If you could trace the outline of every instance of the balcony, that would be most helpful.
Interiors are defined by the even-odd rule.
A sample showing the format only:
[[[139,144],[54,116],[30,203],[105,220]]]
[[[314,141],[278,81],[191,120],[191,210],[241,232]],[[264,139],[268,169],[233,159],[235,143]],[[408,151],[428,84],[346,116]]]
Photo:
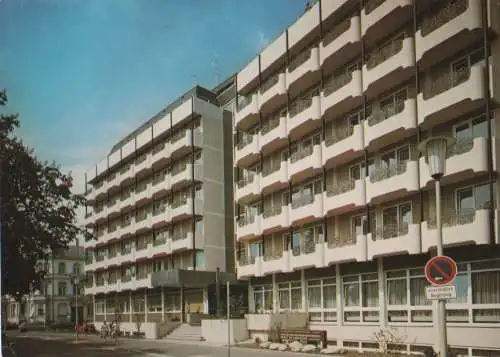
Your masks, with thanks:
[[[288,174],[292,180],[300,180],[309,176],[312,176],[317,170],[321,170],[323,165],[322,162],[322,150],[321,145],[312,145],[295,153],[290,157],[288,167]]]
[[[194,181],[203,181],[204,175],[203,168],[203,164],[199,163],[191,164],[193,163],[187,163],[184,169],[177,172],[173,171],[171,172],[170,179],[171,184],[173,189],[179,189],[186,186],[190,185]]]
[[[384,223],[382,227],[378,227],[376,231],[368,234],[367,239],[368,259],[372,260],[378,257],[390,256],[400,254],[421,254],[420,224],[390,224]]]
[[[158,169],[167,165],[169,161],[171,150],[170,146],[170,142],[169,142],[158,145],[157,145],[153,148],[152,153],[151,163],[154,168]]]
[[[237,273],[239,279],[251,277],[262,276],[262,257],[258,256],[252,258],[246,257],[242,259],[238,262]]]
[[[263,194],[269,193],[284,187],[288,185],[289,176],[288,175],[288,161],[282,161],[276,162],[270,166],[264,166],[260,179],[260,188]]]
[[[255,216],[243,216],[238,219],[236,232],[238,239],[253,237],[261,235],[261,215],[257,215]]]
[[[242,139],[242,141],[237,144],[235,152],[235,161],[237,166],[242,166],[244,167],[258,159],[260,154],[259,149],[260,151],[259,142],[259,135],[257,134],[251,135],[253,134],[246,134]]]
[[[280,115],[269,119],[264,123],[259,134],[259,149],[263,152],[272,152],[281,147],[287,144],[288,133],[287,128],[287,119],[286,115]]]
[[[426,17],[423,22],[420,29],[416,33],[416,60],[421,62],[420,66],[426,68],[439,61],[443,58],[448,57],[460,49],[466,48],[481,37],[481,28],[482,24],[481,15],[481,1],[469,0],[460,0],[451,2],[441,9],[434,15]]]
[[[200,129],[186,129],[186,130],[178,132],[173,136],[171,138],[170,147],[171,153],[169,154],[173,157],[178,157],[183,156],[191,152],[192,152],[192,146],[201,147],[203,143],[203,140]]]
[[[144,154],[137,158],[135,162],[134,171],[135,175],[139,175],[143,174],[151,168],[151,156],[148,154]]]
[[[323,193],[324,211],[326,215],[341,214],[362,207],[366,205],[366,184],[364,179],[359,180],[346,180],[335,186],[327,187],[327,191]]]
[[[453,119],[473,110],[477,109],[483,104],[485,96],[484,87],[484,68],[480,63],[469,68],[452,72],[448,70],[433,78],[434,80],[424,87],[422,92],[418,93],[418,101],[419,115],[418,122],[426,126],[434,126]]]
[[[128,164],[120,169],[119,174],[119,181],[121,185],[125,185],[133,180],[135,176],[135,166],[130,164]]]
[[[259,99],[260,108],[261,112],[266,113],[270,113],[279,108],[286,103],[287,97],[287,92],[286,73],[281,72],[275,74],[269,78],[261,85],[259,93],[260,98]]]
[[[399,28],[409,20],[411,15],[411,9],[407,8],[412,5],[412,0],[391,0],[387,1],[383,0],[368,0],[361,12],[362,35],[364,36],[366,43],[372,43],[388,34],[392,29]]]
[[[99,199],[104,197],[107,191],[108,187],[108,185],[106,181],[102,180],[99,184],[95,184],[94,187],[94,194],[96,199]]]
[[[319,47],[313,47],[302,52],[291,61],[287,70],[287,87],[289,92],[294,95],[308,88],[319,79],[319,72],[320,68],[319,57]]]
[[[189,217],[193,215],[203,215],[203,201],[199,199],[188,198],[183,201],[174,202],[171,206],[170,216],[172,220],[182,219]]]
[[[161,176],[153,178],[151,188],[150,190],[153,197],[158,197],[163,196],[167,194],[171,188],[172,183],[171,176],[170,174],[166,174]]]
[[[335,118],[353,109],[361,104],[362,100],[362,74],[360,70],[356,70],[352,72],[346,72],[338,76],[336,76],[326,84],[321,94],[321,112],[322,116]]]
[[[174,234],[174,235],[171,241],[171,251],[174,252],[180,251],[191,250],[193,249],[193,241],[194,237],[193,232],[182,232],[184,233]]]
[[[137,215],[135,219],[135,223],[131,228],[131,232],[137,234],[137,233],[146,231],[150,229],[152,225],[151,219],[151,215],[147,214]]]
[[[367,260],[367,235],[356,235],[358,236],[339,238],[335,239],[335,243],[325,243],[324,258],[325,266],[348,262],[362,262]]]
[[[169,210],[165,208],[159,210],[155,212],[153,212],[153,214],[151,218],[151,223],[153,228],[159,228],[167,225],[170,220],[170,217]]]
[[[366,177],[366,195],[367,203],[378,203],[382,201],[387,201],[399,198],[406,195],[410,192],[414,192],[419,190],[418,173],[418,161],[406,161],[393,164],[389,166],[382,166],[375,168],[370,177]]]
[[[356,56],[360,51],[359,41],[361,41],[360,24],[360,16],[355,16],[343,20],[337,24],[328,32],[324,35],[320,50],[320,59],[321,65],[325,68],[329,68],[333,69],[345,63]]]
[[[484,137],[473,138],[463,138],[458,140],[447,154],[444,176],[442,179],[443,184],[453,183],[457,181],[463,181],[468,179],[479,173],[484,173],[488,172],[488,139]],[[430,185],[434,182],[429,173],[429,169],[425,157],[420,157],[420,186],[423,187]]]
[[[258,96],[256,93],[249,95],[249,97],[239,97],[238,103],[237,110],[235,114],[235,121],[236,127],[240,128],[244,130],[249,128],[258,122],[259,118],[259,109]]]
[[[303,195],[293,200],[290,212],[290,224],[299,224],[314,220],[323,217],[323,199],[322,192],[314,195]]]
[[[360,124],[353,127],[347,126],[341,128],[337,128],[334,135],[327,136],[322,143],[322,165],[327,167],[327,168],[335,166],[354,159],[364,148],[364,127]]]
[[[237,75],[237,81],[236,81],[238,88],[237,87],[238,92],[245,91],[254,86],[257,82],[259,78],[259,56],[258,56],[248,63],[246,67],[241,70]]]
[[[417,123],[416,100],[411,98],[401,102],[394,102],[373,112],[364,123],[365,145],[375,147],[380,146],[381,142],[385,146],[404,138],[417,129]]]
[[[134,196],[135,201],[136,205],[139,205],[144,203],[147,201],[151,200],[152,196],[151,191],[151,185],[147,184],[142,185],[144,186],[139,186],[136,190]]]
[[[319,124],[321,116],[321,105],[319,96],[315,96],[309,98],[299,99],[292,103],[289,111],[287,124],[290,135],[295,134],[296,137],[299,133],[304,134],[312,130]]]
[[[121,195],[120,199],[120,203],[119,205],[120,211],[125,211],[131,208],[135,205],[135,195],[129,192]]]
[[[312,239],[305,242],[303,247],[298,248],[294,248],[291,252],[290,261],[290,265],[294,271],[295,270],[309,268],[319,268],[324,266],[324,244],[322,243],[315,244]]]
[[[242,178],[238,183],[236,193],[236,200],[239,202],[251,200],[255,198],[260,195],[260,175],[255,173],[251,173],[247,176]]]
[[[363,82],[364,90],[368,92],[367,95],[371,98],[383,92],[388,88],[392,88],[403,82],[413,74],[413,68],[415,64],[412,38],[398,38],[379,48],[370,54],[366,63],[363,67]]]
[[[442,217],[443,231],[443,243],[444,247],[449,247],[461,245],[476,244],[489,244],[489,214],[487,209],[482,209],[468,213],[444,212]],[[434,219],[435,213],[431,214],[432,219],[426,222],[421,222],[422,232],[422,252],[426,252],[431,248],[436,246],[437,238],[437,232]]]
[[[284,206],[276,206],[272,208],[265,209],[262,215],[261,225],[262,233],[265,234],[270,234],[290,226],[290,209],[288,205]]]

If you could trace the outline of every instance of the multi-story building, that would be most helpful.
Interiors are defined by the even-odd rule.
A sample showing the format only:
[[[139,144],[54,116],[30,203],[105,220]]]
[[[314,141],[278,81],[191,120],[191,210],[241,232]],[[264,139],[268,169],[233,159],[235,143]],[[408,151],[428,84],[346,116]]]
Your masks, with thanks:
[[[117,312],[122,323],[133,323],[138,319],[145,322],[145,330],[156,330],[152,324],[164,322],[167,317],[184,321],[191,313],[212,311],[214,304],[213,284],[218,270],[221,281],[230,276],[229,272],[234,271],[234,254],[225,248],[233,246],[232,225],[227,223],[232,217],[233,197],[227,194],[224,182],[232,182],[232,167],[229,160],[224,160],[224,152],[231,151],[231,141],[225,142],[224,137],[231,137],[231,115],[218,106],[217,93],[196,86],[114,146],[107,157],[86,173],[87,197],[92,207],[87,207],[87,226],[92,228],[97,239],[86,243],[87,260],[86,265],[86,293],[94,297],[93,321],[99,322],[115,320]]]
[[[79,322],[85,321],[87,314],[87,306],[83,291],[83,285],[77,282],[75,277],[82,277],[84,269],[84,262],[85,256],[83,247],[77,246],[69,246],[66,250],[58,251],[51,254],[47,260],[39,263],[38,269],[42,269],[45,273],[45,278],[42,280],[40,289],[32,288],[29,294],[21,297],[12,297],[8,299],[9,301],[7,309],[7,321],[14,323],[21,321],[25,321],[29,323],[67,323],[76,321],[76,309],[78,309]]]
[[[430,136],[446,135],[457,139],[447,155],[445,173],[442,182],[443,234],[445,253],[458,261],[457,298],[447,303],[448,343],[465,355],[486,356],[486,350],[500,350],[500,260],[497,201],[498,197],[497,111],[500,58],[498,35],[499,1],[465,0],[422,1],[410,0],[322,0],[303,14],[237,74],[238,107],[235,116],[235,169],[236,234],[238,246],[238,277],[251,280],[250,309],[255,313],[308,312],[311,330],[327,330],[328,340],[340,347],[362,349],[376,348],[374,333],[394,326],[399,337],[393,348],[416,352],[437,342],[433,316],[436,306],[425,297],[424,265],[436,247],[435,193],[425,160],[417,145]]]

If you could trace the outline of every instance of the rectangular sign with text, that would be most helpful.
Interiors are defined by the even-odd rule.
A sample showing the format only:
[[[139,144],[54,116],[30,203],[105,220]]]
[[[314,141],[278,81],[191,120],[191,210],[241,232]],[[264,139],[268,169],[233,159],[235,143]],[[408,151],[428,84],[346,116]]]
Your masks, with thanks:
[[[429,300],[437,300],[456,299],[457,295],[456,290],[456,286],[454,285],[445,285],[443,286],[430,286],[426,287],[426,298]]]

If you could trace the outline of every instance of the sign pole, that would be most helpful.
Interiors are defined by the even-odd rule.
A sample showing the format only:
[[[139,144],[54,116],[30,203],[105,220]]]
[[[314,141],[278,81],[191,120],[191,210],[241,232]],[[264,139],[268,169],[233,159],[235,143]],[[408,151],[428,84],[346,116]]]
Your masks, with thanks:
[[[446,319],[446,302],[444,299],[440,299],[437,304],[438,304],[437,318],[438,328],[438,351],[440,357],[447,357],[447,342]],[[437,256],[443,256],[442,222],[441,218],[441,191],[440,182],[439,178],[435,179],[436,211],[437,239]]]

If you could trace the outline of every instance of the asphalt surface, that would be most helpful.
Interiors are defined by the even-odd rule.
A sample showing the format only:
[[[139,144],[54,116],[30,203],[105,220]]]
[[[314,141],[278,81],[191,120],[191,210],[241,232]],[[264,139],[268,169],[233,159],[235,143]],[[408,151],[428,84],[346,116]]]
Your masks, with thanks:
[[[136,340],[122,339],[117,342],[111,341],[104,341],[97,336],[82,336],[79,341],[75,341],[75,335],[69,334],[38,332],[8,333],[8,341],[15,343],[16,357],[135,357],[258,357],[270,357],[278,355],[282,357],[298,357],[305,355],[300,353],[282,352],[236,347],[231,348],[211,346],[207,345],[202,342],[189,344],[172,343],[165,340],[154,341],[150,340]],[[2,357],[11,357],[7,351],[2,351]]]

